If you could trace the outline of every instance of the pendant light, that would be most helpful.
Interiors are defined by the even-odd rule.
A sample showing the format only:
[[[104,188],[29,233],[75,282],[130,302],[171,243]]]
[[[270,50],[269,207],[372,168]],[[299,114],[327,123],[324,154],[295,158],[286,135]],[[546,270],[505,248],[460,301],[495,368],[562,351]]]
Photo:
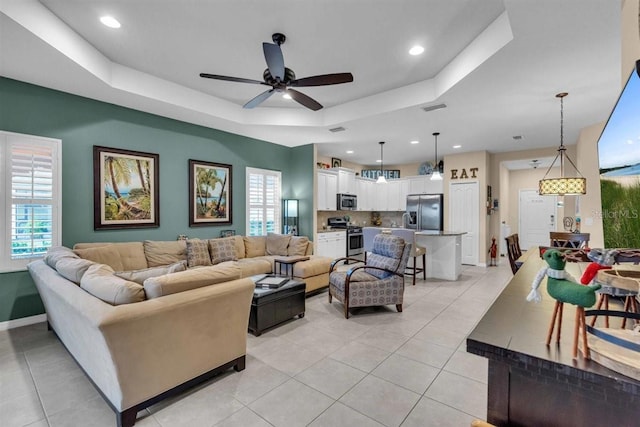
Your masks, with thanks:
[[[376,183],[379,184],[386,184],[387,182],[384,176],[383,167],[383,146],[386,142],[382,141],[380,143],[379,141],[381,153],[380,168],[380,174],[377,179]]]
[[[441,180],[443,179],[439,171],[438,159],[437,154],[437,138],[440,133],[439,132],[435,132],[431,135],[433,135],[435,139],[435,159],[433,171],[430,180],[437,181]]]
[[[560,99],[561,110],[560,111],[560,146],[558,149],[558,153],[543,178],[539,183],[539,195],[555,195],[557,196],[586,194],[586,180],[579,171],[573,162],[566,153],[566,149],[563,143],[563,98],[569,94],[563,91],[555,96]],[[564,162],[565,156],[567,161],[571,164],[579,176],[575,177],[566,177],[564,170]],[[551,169],[555,164],[559,157],[560,161],[560,178],[546,178]]]

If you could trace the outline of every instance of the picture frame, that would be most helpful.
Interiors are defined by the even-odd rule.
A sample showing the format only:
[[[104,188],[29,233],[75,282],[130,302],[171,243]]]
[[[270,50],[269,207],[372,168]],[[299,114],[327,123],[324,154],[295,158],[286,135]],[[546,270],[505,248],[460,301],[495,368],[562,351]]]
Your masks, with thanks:
[[[100,146],[93,146],[94,192],[94,230],[137,228],[146,228],[159,227],[159,155],[157,154]]]
[[[331,161],[331,167],[341,167],[342,165],[341,159],[337,158],[332,158]]]
[[[232,223],[232,165],[202,161],[189,159],[189,227],[220,225]]]

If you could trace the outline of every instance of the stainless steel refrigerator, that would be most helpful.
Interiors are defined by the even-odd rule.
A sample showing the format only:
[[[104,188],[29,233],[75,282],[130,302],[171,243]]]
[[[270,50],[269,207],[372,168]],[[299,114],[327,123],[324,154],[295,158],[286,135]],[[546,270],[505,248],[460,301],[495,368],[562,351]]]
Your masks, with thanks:
[[[427,230],[442,231],[443,227],[443,194],[416,194],[414,195],[408,195],[407,198],[405,221],[405,227],[410,229],[421,230]]]

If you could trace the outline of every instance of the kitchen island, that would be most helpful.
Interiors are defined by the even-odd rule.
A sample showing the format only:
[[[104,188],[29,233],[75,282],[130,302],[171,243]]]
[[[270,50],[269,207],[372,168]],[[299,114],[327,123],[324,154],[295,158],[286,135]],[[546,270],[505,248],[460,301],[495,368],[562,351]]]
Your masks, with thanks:
[[[416,244],[426,248],[426,273],[427,277],[453,281],[458,279],[461,272],[461,237],[465,232],[441,231],[436,231],[424,230],[415,232],[415,240]]]
[[[594,361],[586,360],[580,353],[577,359],[572,359],[573,331],[576,310],[574,306],[565,303],[562,325],[562,336],[560,344],[545,345],[547,332],[551,319],[555,301],[546,293],[546,278],[539,288],[543,296],[540,304],[526,302],[533,278],[545,263],[539,256],[537,249],[527,251],[524,257],[524,263],[475,328],[467,338],[467,352],[488,358],[489,363],[487,421],[498,426],[635,426],[639,424],[640,382],[609,369]],[[581,277],[580,264],[568,263],[566,269],[576,278]]]

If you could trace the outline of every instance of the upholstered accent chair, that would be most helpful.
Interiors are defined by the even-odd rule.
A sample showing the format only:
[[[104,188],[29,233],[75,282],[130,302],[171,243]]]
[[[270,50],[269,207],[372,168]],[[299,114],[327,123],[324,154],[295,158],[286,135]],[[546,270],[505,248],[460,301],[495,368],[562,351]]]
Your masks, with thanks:
[[[333,261],[330,271],[329,286],[329,304],[334,297],[343,304],[345,318],[349,319],[349,309],[357,307],[390,305],[394,304],[398,312],[402,312],[404,285],[404,273],[408,259],[412,249],[412,243],[406,243],[401,237],[389,234],[379,234],[374,237],[373,246],[365,264],[352,267],[347,271],[335,271],[336,267],[346,259],[342,258]]]

